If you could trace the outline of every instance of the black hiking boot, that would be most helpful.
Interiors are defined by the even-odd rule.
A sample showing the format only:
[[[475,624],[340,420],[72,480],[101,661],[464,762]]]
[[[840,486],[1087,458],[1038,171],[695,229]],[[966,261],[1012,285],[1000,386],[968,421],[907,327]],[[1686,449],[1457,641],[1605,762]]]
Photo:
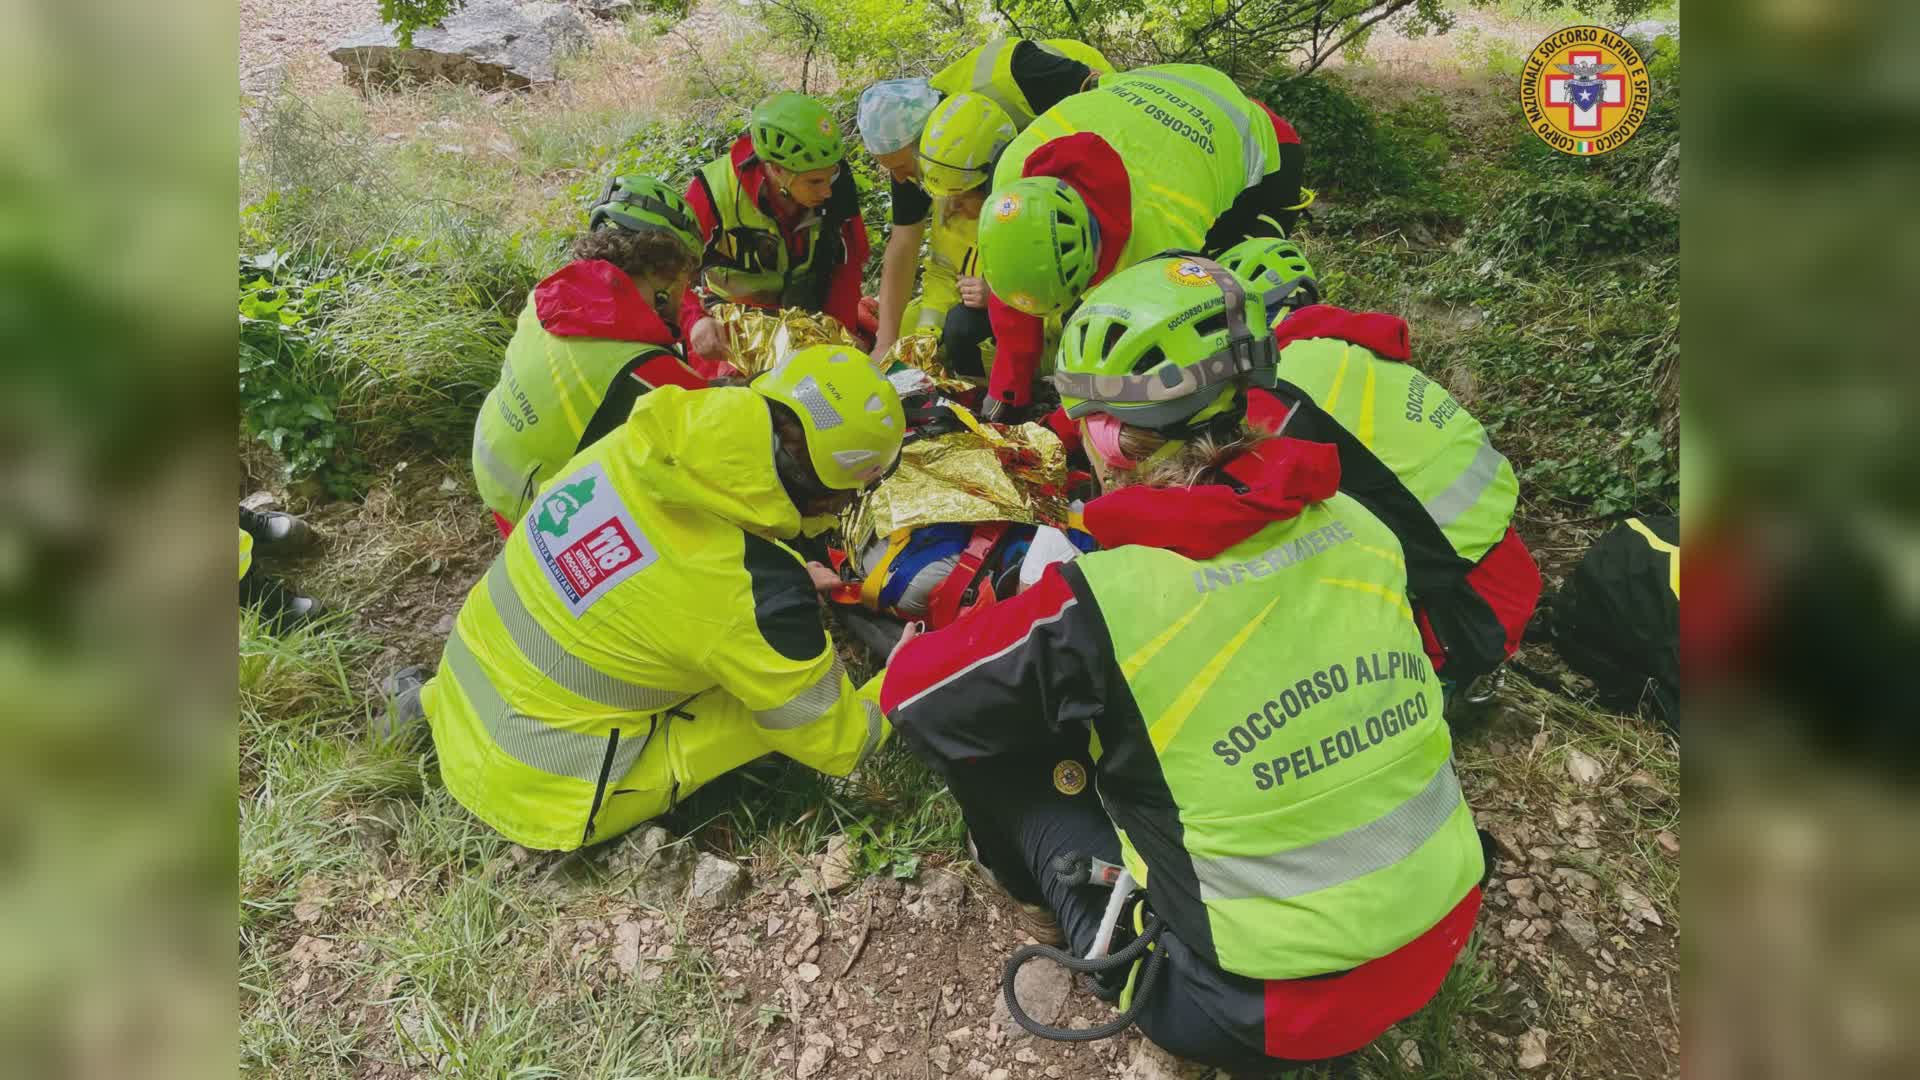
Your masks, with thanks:
[[[274,511],[253,511],[241,508],[239,512],[241,528],[252,536],[256,544],[265,552],[276,554],[290,554],[307,550],[314,545],[317,535],[302,519],[293,515]]]
[[[278,580],[260,574],[257,569],[244,576],[240,583],[241,600],[244,604],[257,607],[263,622],[273,633],[285,633],[307,626],[321,618],[326,612],[325,605],[315,598],[295,593]]]

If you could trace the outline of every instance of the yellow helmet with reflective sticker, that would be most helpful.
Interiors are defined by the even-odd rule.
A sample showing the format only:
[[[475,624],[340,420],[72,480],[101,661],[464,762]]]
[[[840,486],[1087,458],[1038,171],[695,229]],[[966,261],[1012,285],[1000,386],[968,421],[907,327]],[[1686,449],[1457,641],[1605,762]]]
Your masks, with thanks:
[[[948,197],[966,192],[989,182],[995,162],[1017,134],[1013,121],[1000,105],[978,93],[959,93],[943,101],[928,117],[918,146],[921,181],[926,190],[935,196]]]
[[[868,487],[889,473],[897,460],[905,433],[904,409],[895,390],[864,355],[848,346],[825,344],[801,348],[750,383],[756,392],[793,410],[803,428],[810,462],[822,483],[832,490],[855,491]]]

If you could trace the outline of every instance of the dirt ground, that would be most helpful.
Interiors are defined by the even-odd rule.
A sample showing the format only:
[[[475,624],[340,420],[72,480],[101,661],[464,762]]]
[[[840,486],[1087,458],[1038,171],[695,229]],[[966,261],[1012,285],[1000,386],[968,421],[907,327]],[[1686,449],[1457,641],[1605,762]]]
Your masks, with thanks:
[[[1560,694],[1517,678],[1495,705],[1457,728],[1461,776],[1479,821],[1498,841],[1499,856],[1481,919],[1476,963],[1493,982],[1456,1018],[1457,1060],[1423,1063],[1410,1033],[1391,1032],[1371,1049],[1368,1075],[1666,1077],[1679,1075],[1677,880],[1679,863],[1677,755],[1661,732],[1591,712],[1582,686],[1541,646],[1528,646],[1517,660]],[[1206,1073],[1169,1060],[1134,1034],[1084,1046],[1048,1043],[1018,1033],[999,1001],[1004,959],[1022,942],[1009,903],[961,861],[930,858],[911,882],[873,876],[831,893],[817,887],[818,866],[752,865],[753,889],[744,899],[720,911],[668,912],[638,891],[615,903],[596,890],[545,929],[556,993],[593,993],[595,982],[660,979],[694,955],[715,970],[731,1012],[732,1052],[761,1063],[760,1075],[816,1078],[1198,1077]],[[472,495],[464,462],[425,458],[389,468],[363,501],[308,505],[257,480],[241,491],[304,512],[328,540],[320,552],[281,568],[289,580],[324,579],[331,605],[351,612],[352,629],[378,643],[378,653],[354,672],[371,701],[378,676],[407,663],[433,664],[464,594],[498,551],[499,538]],[[255,91],[284,77],[313,92],[339,85],[327,45],[375,18],[375,0],[242,0],[240,76]],[[324,915],[284,943],[304,981],[279,990],[297,1006],[382,1011],[379,989],[328,977],[324,943],[355,930]],[[1105,1018],[1108,1008],[1049,965],[1035,964],[1026,999],[1044,1019],[1079,1027]],[[1521,528],[1554,582],[1592,538],[1594,523],[1523,516]],[[376,1039],[356,1076],[437,1076],[437,1068]],[[1434,62],[1429,40],[1387,47],[1391,66]],[[1501,19],[1473,27],[1514,42],[1533,31]],[[617,863],[624,839],[591,858]]]

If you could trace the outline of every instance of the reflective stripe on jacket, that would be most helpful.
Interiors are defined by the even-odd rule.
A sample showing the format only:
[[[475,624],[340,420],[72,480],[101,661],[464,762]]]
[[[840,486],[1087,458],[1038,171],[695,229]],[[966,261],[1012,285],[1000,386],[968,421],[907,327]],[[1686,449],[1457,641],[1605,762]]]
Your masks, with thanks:
[[[1454,772],[1438,681],[1426,663],[1407,602],[1405,567],[1394,535],[1355,500],[1334,491],[1340,472],[1332,448],[1277,439],[1244,458],[1256,467],[1234,473],[1248,488],[1125,489],[1088,505],[1088,524],[1106,548],[1049,573],[1032,591],[903,647],[889,671],[881,700],[901,733],[938,768],[1087,729],[1101,803],[1117,828],[1126,862],[1181,942],[1227,972],[1262,979],[1297,979],[1352,969],[1401,948],[1432,929],[1475,887],[1484,869],[1478,838]]]
[[[929,79],[930,86],[948,96],[966,92],[983,94],[1005,110],[1017,129],[1025,128],[1035,117],[1035,110],[1013,74],[1013,55],[1021,38],[996,37],[969,51]],[[1045,39],[1032,42],[1041,49],[1079,62],[1105,75],[1113,72],[1113,67],[1098,50],[1087,44],[1069,39]]]
[[[805,236],[802,256],[795,260],[786,231],[745,192],[731,156],[724,156],[703,166],[700,172],[710,192],[718,222],[707,242],[701,279],[706,290],[721,300],[767,307],[798,307],[820,311],[825,297],[829,268],[817,264],[824,217],[817,213],[807,215],[797,231]]]
[[[1133,70],[1103,78],[1098,89],[1069,97],[1031,123],[1004,152],[995,175],[996,189],[1023,177],[1026,159],[1052,140],[1083,132],[1095,133],[1112,147],[1127,171],[1132,203],[1131,231],[1111,273],[1166,249],[1199,250],[1213,221],[1247,188],[1280,165],[1277,137],[1270,116],[1219,71],[1199,65],[1166,65]]]
[[[423,696],[447,788],[470,810],[515,842],[540,849],[567,849],[609,838],[659,814],[711,779],[770,751],[832,774],[844,775],[882,743],[889,730],[872,697],[851,685],[820,619],[816,596],[802,559],[781,541],[797,534],[802,521],[774,473],[771,419],[764,399],[744,387],[693,391],[665,386],[639,400],[625,426],[576,455],[545,488],[460,611],[436,676]]]

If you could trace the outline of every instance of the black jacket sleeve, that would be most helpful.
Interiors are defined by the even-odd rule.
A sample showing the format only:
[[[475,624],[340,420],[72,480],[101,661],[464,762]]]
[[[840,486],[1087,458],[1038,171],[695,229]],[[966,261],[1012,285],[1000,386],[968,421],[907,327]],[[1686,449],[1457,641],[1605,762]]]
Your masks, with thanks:
[[[1108,638],[1098,611],[1077,596],[1068,579],[1073,567],[1051,567],[1039,582],[1013,598],[972,614],[949,627],[918,638],[899,651],[886,671],[880,699],[897,732],[935,770],[944,774],[956,763],[1057,743],[1062,736],[1088,731],[1101,711],[1106,689]]]
[[[1046,112],[1065,98],[1081,91],[1093,69],[1080,62],[1048,51],[1032,41],[1022,40],[1016,43],[1010,63],[1014,80],[1036,115]]]

